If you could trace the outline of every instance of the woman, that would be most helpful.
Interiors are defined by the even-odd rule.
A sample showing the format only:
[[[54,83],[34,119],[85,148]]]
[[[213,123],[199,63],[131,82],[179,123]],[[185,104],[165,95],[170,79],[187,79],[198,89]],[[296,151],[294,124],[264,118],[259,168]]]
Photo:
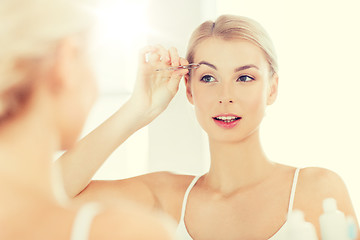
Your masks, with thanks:
[[[88,37],[94,18],[87,9],[87,1],[55,0],[2,0],[0,6],[0,179],[0,239],[62,239],[83,240],[92,239],[171,239],[168,223],[161,217],[145,211],[128,201],[119,199],[116,206],[108,207],[95,203],[91,203],[80,207],[72,206],[65,202],[59,203],[58,189],[54,189],[53,155],[55,151],[72,147],[76,141],[96,95],[96,88],[88,57]],[[146,91],[150,86],[153,92],[158,92],[158,87],[169,81],[176,84],[187,70],[182,70],[166,76],[160,73],[146,79],[139,75],[139,85]],[[161,64],[151,66],[152,62],[142,61],[143,70],[139,73],[145,75],[148,68],[170,66],[165,60]],[[153,56],[158,56],[156,48],[148,48],[144,51]],[[149,86],[142,86],[140,81],[146,81]],[[159,82],[158,76],[162,76]],[[153,84],[156,79],[157,85]]]
[[[152,208],[162,210],[178,221],[177,235],[182,239],[286,239],[287,218],[294,208],[304,212],[306,220],[314,225],[320,238],[319,217],[322,213],[322,203],[325,198],[331,197],[337,200],[339,209],[346,214],[355,218],[355,214],[344,183],[336,174],[328,170],[319,168],[309,168],[299,169],[270,161],[262,149],[259,137],[259,128],[267,106],[275,102],[278,90],[278,66],[273,45],[265,30],[256,22],[247,18],[234,16],[221,16],[215,22],[209,21],[202,24],[194,31],[189,43],[187,57],[188,62],[200,64],[199,68],[191,70],[185,77],[187,98],[194,107],[198,121],[208,135],[210,147],[211,165],[209,172],[202,176],[178,175],[166,172],[158,172],[116,181],[92,181],[88,183],[95,172],[112,151],[136,130],[144,126],[155,117],[152,110],[144,114],[140,121],[136,121],[137,117],[136,109],[145,109],[151,102],[145,94],[142,101],[135,101],[133,97],[116,113],[99,127],[78,143],[77,147],[68,152],[56,163],[62,167],[67,194],[85,202],[90,199],[113,201],[123,196]],[[158,104],[166,105],[171,98],[165,96]],[[106,146],[97,144],[104,137],[107,142]],[[134,95],[139,96],[140,88],[135,88]],[[162,58],[167,56],[163,50]]]

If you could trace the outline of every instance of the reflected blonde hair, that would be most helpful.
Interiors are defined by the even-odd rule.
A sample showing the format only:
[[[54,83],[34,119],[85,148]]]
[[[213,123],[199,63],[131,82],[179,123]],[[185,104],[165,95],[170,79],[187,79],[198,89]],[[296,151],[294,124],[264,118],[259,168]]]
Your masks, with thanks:
[[[90,9],[92,2],[89,0],[1,0],[0,7],[0,115],[0,123],[14,114],[26,103],[30,96],[33,84],[31,83],[44,59],[51,58],[51,54],[53,54],[61,41],[65,38],[85,31],[90,28],[94,20],[94,16]]]
[[[271,73],[273,74],[278,72],[278,65],[276,53],[272,41],[269,36],[265,29],[257,22],[249,18],[240,16],[230,15],[223,15],[218,17],[215,22],[211,21],[207,21],[201,24],[193,33],[191,37],[188,45],[188,49],[186,57],[189,63],[193,63],[194,59],[195,52],[198,45],[205,40],[213,37],[218,38],[225,40],[232,40],[241,39],[249,41],[259,47],[264,53],[268,63],[269,63]]]

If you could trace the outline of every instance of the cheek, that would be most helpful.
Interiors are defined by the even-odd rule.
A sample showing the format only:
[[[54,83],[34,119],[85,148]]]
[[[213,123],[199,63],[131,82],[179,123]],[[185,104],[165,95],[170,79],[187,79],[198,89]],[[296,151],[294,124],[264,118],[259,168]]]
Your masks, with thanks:
[[[193,103],[194,107],[197,112],[204,112],[209,114],[209,109],[216,104],[216,95],[215,91],[211,87],[207,88],[202,87],[204,86],[195,85],[195,83],[193,87],[192,85]]]
[[[246,95],[246,97],[245,97],[240,100],[245,112],[251,116],[252,116],[256,118],[262,118],[264,115],[266,107],[266,92],[264,89],[260,88],[261,89],[254,89],[253,91],[249,91]]]
[[[197,94],[193,96],[193,99],[195,108],[199,108],[202,109],[206,107],[206,106],[208,107],[212,104],[214,104],[214,101],[210,94],[198,93]]]
[[[209,124],[209,120],[211,120],[211,110],[216,104],[214,97],[214,94],[209,93],[209,89],[205,89],[201,86],[197,86],[193,84],[192,87],[192,94],[193,104],[197,120],[201,127],[207,132],[207,129]]]

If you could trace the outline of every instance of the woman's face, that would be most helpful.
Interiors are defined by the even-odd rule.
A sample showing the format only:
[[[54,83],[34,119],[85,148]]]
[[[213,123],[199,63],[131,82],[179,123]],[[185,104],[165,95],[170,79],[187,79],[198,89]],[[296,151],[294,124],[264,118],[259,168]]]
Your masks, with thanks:
[[[190,102],[194,105],[197,118],[201,126],[208,134],[210,139],[231,142],[237,142],[245,139],[258,130],[260,124],[264,116],[266,106],[273,103],[276,97],[277,89],[277,75],[269,72],[269,66],[262,50],[255,45],[245,40],[223,40],[216,38],[210,38],[198,45],[194,57],[194,63],[201,63],[199,68],[191,71],[190,80],[186,78],[187,91],[187,95]]]

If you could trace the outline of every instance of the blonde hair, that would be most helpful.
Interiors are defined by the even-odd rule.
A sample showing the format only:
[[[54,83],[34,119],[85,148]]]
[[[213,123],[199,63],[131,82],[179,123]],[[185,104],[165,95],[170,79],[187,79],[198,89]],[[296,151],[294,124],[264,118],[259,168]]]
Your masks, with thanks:
[[[193,33],[191,37],[188,45],[188,49],[186,58],[191,64],[194,60],[194,56],[197,46],[202,42],[207,39],[215,37],[225,40],[243,39],[251,42],[257,46],[262,49],[268,62],[272,73],[278,73],[278,64],[275,49],[271,40],[269,36],[263,27],[257,22],[249,18],[240,16],[228,15],[219,16],[215,22],[211,21],[207,21],[201,24]]]
[[[85,32],[91,26],[94,21],[94,15],[90,12],[91,6],[89,0],[1,0],[0,7],[0,114],[0,123],[5,119],[15,114],[18,110],[27,100],[31,92],[32,85],[30,80],[42,60],[54,53],[58,45],[64,38],[81,32]]]

